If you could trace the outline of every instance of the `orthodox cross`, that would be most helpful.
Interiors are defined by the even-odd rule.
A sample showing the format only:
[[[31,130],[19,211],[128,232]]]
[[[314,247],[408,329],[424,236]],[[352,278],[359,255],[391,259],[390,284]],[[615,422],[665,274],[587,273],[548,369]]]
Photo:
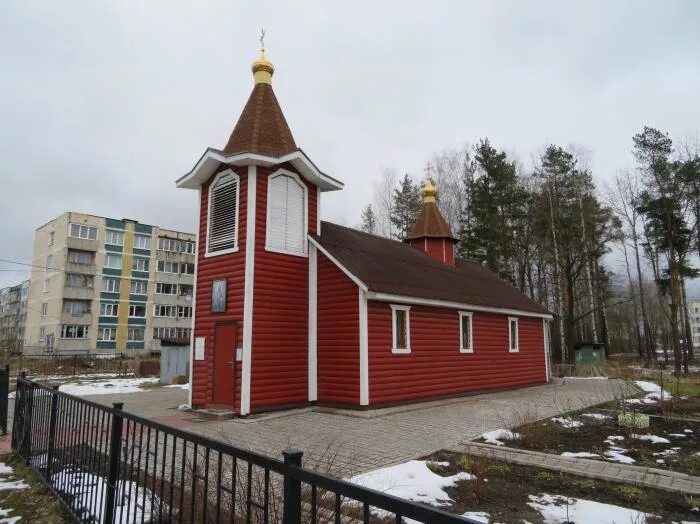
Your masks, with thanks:
[[[261,35],[259,40],[261,45],[261,51],[264,55],[265,49],[264,40],[265,34],[265,30],[263,29],[261,29]]]

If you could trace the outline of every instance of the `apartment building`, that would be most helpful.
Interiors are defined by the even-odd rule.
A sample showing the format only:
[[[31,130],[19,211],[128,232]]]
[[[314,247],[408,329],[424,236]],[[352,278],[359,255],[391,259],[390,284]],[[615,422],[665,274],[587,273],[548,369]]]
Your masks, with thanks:
[[[37,229],[34,240],[32,270],[25,337],[25,353],[60,352],[64,353],[109,352],[145,353],[159,351],[162,339],[189,344],[192,318],[195,250],[195,235],[143,224],[133,220],[107,218],[68,211]]]
[[[700,300],[689,302],[689,309],[688,307],[692,335],[693,345],[694,350],[696,351],[700,350]]]
[[[4,352],[17,353],[22,351],[23,343],[25,335],[25,331],[27,312],[27,303],[30,281],[28,280],[15,286],[7,287],[0,289],[0,351]]]

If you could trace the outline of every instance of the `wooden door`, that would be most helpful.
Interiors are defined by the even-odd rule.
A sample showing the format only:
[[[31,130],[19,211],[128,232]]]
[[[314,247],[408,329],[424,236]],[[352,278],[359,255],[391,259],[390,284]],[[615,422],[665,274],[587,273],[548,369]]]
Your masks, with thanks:
[[[233,406],[235,401],[236,352],[237,338],[237,323],[223,323],[215,325],[214,350],[214,389],[213,402]]]

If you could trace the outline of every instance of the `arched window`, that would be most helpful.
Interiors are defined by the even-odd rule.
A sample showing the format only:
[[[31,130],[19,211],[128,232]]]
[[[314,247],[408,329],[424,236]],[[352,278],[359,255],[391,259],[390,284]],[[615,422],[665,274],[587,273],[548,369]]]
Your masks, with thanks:
[[[219,174],[209,188],[207,242],[207,254],[221,254],[236,251],[238,247],[238,212],[239,190],[239,176],[229,170]]]
[[[283,172],[271,176],[268,180],[266,250],[305,256],[307,247],[306,233],[307,229],[307,188],[295,174]]]

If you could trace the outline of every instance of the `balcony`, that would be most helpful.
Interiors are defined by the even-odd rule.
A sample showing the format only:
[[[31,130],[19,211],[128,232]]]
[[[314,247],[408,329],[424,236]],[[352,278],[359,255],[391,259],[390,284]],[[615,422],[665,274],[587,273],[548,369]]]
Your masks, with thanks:
[[[85,251],[97,252],[99,248],[100,244],[98,240],[82,239],[68,236],[67,239],[67,246],[69,249],[73,249]]]
[[[73,324],[88,325],[92,324],[92,314],[89,312],[81,314],[66,313],[64,311],[61,315],[61,324]]]
[[[66,262],[66,272],[81,274],[95,275],[97,273],[97,269],[95,264],[87,264],[71,262]]]
[[[80,288],[82,287],[76,287],[64,286],[63,297],[69,299],[74,299],[91,300],[95,297],[95,292],[94,288],[90,287]]]

